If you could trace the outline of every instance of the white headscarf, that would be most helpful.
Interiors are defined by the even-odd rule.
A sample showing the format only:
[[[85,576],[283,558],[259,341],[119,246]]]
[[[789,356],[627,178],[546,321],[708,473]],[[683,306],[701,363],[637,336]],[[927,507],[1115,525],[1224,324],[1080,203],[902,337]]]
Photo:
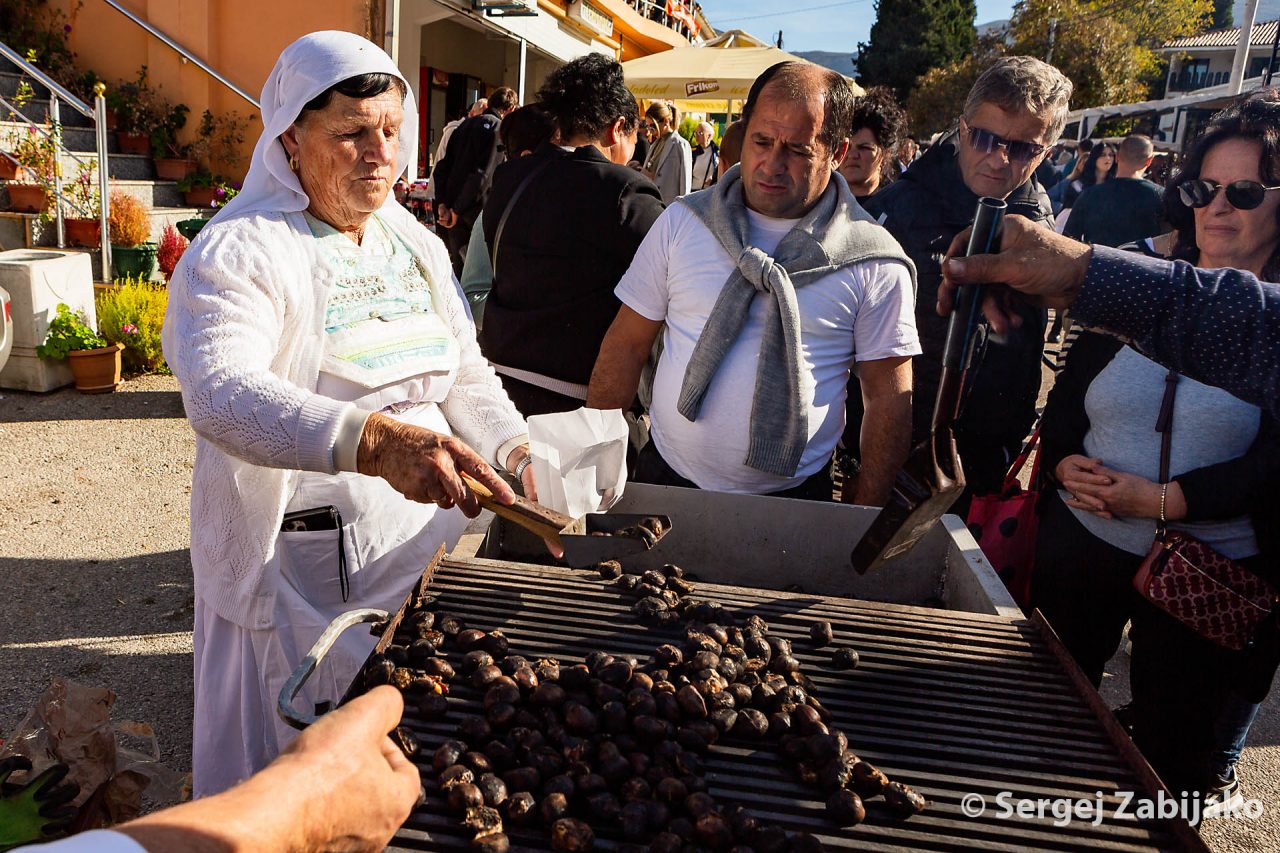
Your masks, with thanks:
[[[355,76],[371,73],[386,73],[399,79],[405,84],[404,119],[400,132],[395,177],[403,173],[413,159],[417,144],[417,118],[416,103],[409,85],[389,56],[375,44],[360,36],[344,31],[321,31],[302,36],[283,50],[264,86],[261,97],[263,131],[255,146],[250,168],[240,193],[215,215],[215,220],[257,211],[277,211],[292,212],[305,210],[310,203],[297,177],[289,167],[287,154],[279,138],[295,121],[307,103],[335,84]],[[385,205],[396,204],[394,193],[389,192]]]

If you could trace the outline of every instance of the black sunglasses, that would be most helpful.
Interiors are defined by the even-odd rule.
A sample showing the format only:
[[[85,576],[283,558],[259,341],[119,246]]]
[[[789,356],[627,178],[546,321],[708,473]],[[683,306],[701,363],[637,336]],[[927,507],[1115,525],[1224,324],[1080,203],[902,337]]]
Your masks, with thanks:
[[[1026,163],[1038,156],[1046,150],[1046,146],[1037,143],[1015,140],[1009,140],[991,132],[977,127],[967,127],[968,142],[975,151],[982,154],[989,154],[1001,147],[1006,150],[1009,160]]]
[[[1233,207],[1239,210],[1252,210],[1260,206],[1265,199],[1266,192],[1280,188],[1276,186],[1266,186],[1255,181],[1243,180],[1233,182],[1224,186],[1214,181],[1203,179],[1183,183],[1179,188],[1180,198],[1186,206],[1197,209],[1206,207],[1211,204],[1220,189],[1224,189],[1227,201]]]

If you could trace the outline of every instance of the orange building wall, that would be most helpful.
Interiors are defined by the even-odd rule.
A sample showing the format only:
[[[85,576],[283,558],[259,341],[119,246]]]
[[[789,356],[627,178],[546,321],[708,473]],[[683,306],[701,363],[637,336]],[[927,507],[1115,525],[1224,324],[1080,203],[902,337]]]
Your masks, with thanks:
[[[302,35],[316,30],[335,29],[370,35],[370,21],[382,22],[382,0],[120,0],[121,4],[171,38],[256,99],[281,50]],[[247,170],[249,155],[262,127],[254,107],[101,0],[85,0],[77,11],[77,0],[52,0],[71,17],[70,44],[82,69],[92,69],[111,86],[135,77],[140,66],[147,65],[152,83],[172,103],[184,103],[192,109],[181,137],[189,141],[205,108],[218,115],[233,111],[256,115],[249,128],[237,177]]]

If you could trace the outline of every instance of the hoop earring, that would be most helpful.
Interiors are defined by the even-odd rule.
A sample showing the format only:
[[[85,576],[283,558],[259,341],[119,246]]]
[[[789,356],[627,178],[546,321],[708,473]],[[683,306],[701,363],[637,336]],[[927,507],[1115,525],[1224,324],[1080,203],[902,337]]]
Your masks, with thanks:
[[[298,161],[296,155],[291,155],[288,161],[288,165],[291,171],[297,173],[299,166]]]

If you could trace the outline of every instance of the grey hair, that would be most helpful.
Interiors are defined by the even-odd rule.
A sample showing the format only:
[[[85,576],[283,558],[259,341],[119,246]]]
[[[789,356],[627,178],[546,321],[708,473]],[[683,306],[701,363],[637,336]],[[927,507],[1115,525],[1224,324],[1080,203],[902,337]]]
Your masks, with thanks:
[[[1073,83],[1057,68],[1033,57],[1025,56],[1012,56],[998,59],[980,75],[968,93],[962,114],[969,120],[982,104],[991,103],[1008,112],[1050,113],[1052,120],[1047,138],[1056,141],[1066,124],[1070,98],[1073,92]]]

